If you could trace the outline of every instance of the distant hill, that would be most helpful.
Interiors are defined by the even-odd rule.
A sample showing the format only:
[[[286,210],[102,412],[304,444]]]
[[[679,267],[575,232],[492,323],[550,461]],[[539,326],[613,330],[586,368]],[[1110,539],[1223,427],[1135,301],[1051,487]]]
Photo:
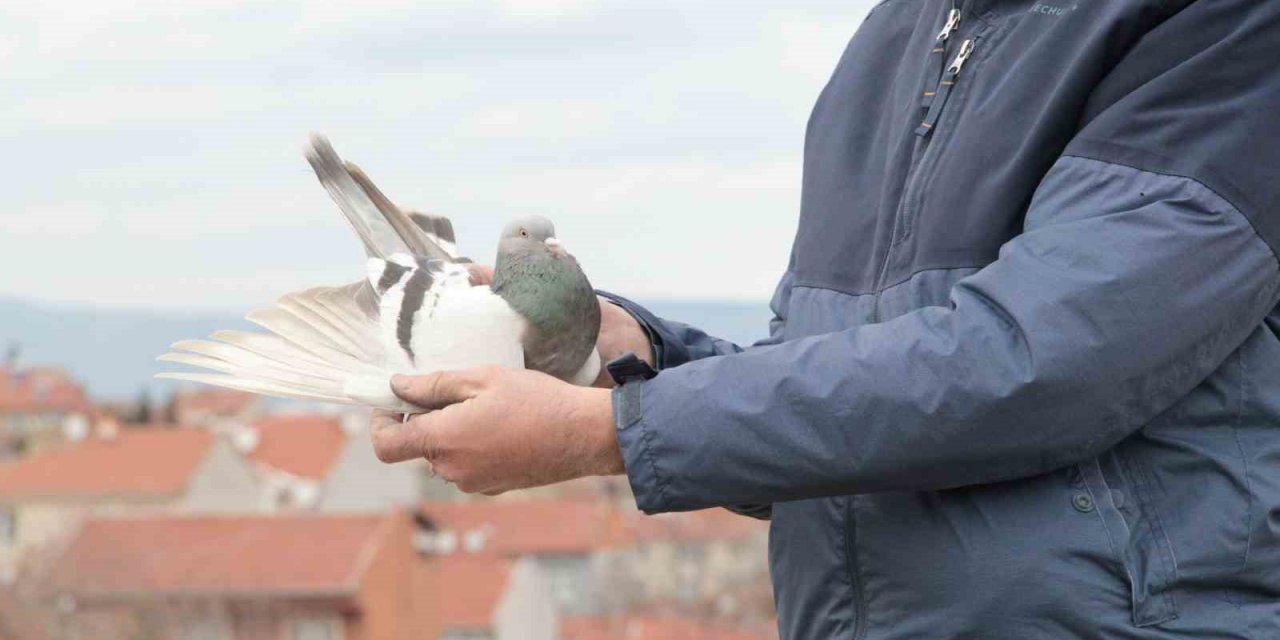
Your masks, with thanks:
[[[153,360],[177,340],[203,337],[218,329],[251,329],[252,325],[241,319],[242,313],[233,311],[184,313],[167,310],[118,310],[69,305],[59,305],[0,297],[0,350],[11,344],[19,344],[21,361],[30,364],[59,364],[88,386],[91,396],[99,400],[134,400],[142,390],[148,390],[156,400],[165,398],[173,387],[172,383],[151,378],[165,366]],[[701,327],[717,335],[743,343],[748,343],[765,335],[770,314],[765,303],[672,301],[648,301],[648,305],[656,313]]]

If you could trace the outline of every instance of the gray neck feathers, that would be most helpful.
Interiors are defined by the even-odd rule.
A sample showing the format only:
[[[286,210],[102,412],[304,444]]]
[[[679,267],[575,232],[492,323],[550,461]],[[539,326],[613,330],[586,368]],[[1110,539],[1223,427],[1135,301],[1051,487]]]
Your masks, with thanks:
[[[594,349],[600,325],[599,305],[589,281],[572,256],[552,254],[542,243],[518,238],[507,238],[500,243],[492,289],[526,320],[529,328],[524,338],[526,366],[568,381],[577,373]]]

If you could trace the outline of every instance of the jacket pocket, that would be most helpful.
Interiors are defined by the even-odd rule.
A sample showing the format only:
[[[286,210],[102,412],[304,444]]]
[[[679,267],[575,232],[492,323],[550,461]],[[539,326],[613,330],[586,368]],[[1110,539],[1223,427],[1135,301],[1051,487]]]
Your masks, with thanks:
[[[1164,526],[1155,510],[1150,507],[1147,475],[1136,460],[1128,460],[1118,450],[1114,449],[1078,466],[1095,508],[1129,584],[1131,595],[1133,623],[1140,627],[1152,626],[1177,618],[1177,609],[1171,590],[1177,575],[1176,561]]]

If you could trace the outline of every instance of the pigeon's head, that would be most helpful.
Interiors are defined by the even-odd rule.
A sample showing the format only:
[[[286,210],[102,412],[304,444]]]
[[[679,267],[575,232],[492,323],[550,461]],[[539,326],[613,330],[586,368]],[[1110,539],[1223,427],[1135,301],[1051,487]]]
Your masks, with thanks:
[[[565,253],[556,236],[553,223],[545,217],[535,215],[531,215],[513,220],[504,228],[500,238],[500,247],[521,247],[527,249],[538,247],[543,247],[559,256]]]

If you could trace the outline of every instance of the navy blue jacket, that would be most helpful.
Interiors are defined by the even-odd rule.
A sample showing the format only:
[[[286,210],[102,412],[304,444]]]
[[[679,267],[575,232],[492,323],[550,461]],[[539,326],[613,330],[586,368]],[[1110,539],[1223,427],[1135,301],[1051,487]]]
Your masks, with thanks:
[[[957,29],[939,40],[952,0],[888,0],[876,8],[854,36],[816,105],[807,129],[800,222],[790,263],[774,298],[771,337],[744,349],[620,300],[651,332],[662,371],[652,381],[628,383],[613,392],[619,439],[638,506],[648,513],[726,506],[771,518],[770,559],[782,637],[800,639],[1280,638],[1280,263],[1280,3],[1273,0],[963,0]]]

